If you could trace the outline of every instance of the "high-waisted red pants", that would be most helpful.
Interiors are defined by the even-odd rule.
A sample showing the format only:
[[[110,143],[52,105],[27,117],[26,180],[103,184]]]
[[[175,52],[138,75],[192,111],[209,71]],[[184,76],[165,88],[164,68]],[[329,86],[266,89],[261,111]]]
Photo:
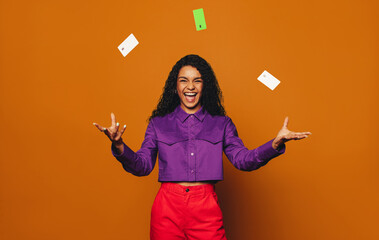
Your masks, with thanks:
[[[184,186],[174,183],[162,183],[161,187],[158,192],[152,207],[151,216],[151,225],[150,234],[151,240],[222,240],[226,240],[225,231],[223,224],[223,219],[221,210],[219,206],[217,196],[215,192],[215,186],[212,184],[207,184],[196,186]]]

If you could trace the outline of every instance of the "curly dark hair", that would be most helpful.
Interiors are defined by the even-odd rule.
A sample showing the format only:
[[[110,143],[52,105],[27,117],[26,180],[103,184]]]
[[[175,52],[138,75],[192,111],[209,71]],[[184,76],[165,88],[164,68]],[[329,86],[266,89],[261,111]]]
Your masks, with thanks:
[[[149,122],[153,118],[157,116],[164,116],[174,111],[176,107],[180,104],[180,99],[176,92],[177,83],[177,79],[180,69],[185,66],[191,66],[197,69],[201,75],[203,81],[203,85],[202,94],[200,101],[201,106],[211,115],[218,115],[225,116],[226,112],[223,106],[223,99],[222,92],[218,84],[218,82],[212,68],[208,62],[199,56],[191,54],[184,57],[179,60],[173,67],[165,83],[162,94],[155,110],[153,110],[152,114],[149,118]]]

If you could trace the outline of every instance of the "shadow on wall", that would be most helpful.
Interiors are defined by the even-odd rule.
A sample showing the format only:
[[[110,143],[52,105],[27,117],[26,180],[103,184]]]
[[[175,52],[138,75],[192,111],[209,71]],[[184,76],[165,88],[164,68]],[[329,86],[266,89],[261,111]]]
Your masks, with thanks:
[[[269,201],[267,194],[265,194],[261,185],[263,184],[253,177],[254,172],[245,172],[235,169],[235,168],[224,155],[223,159],[224,163],[224,180],[216,184],[216,190],[221,208],[223,213],[226,235],[228,240],[243,239],[262,239],[262,236],[266,238],[269,233],[273,240],[277,234],[279,229],[273,229],[278,224],[275,224],[275,216],[267,216],[264,209],[262,209]],[[270,228],[270,233],[266,230]]]

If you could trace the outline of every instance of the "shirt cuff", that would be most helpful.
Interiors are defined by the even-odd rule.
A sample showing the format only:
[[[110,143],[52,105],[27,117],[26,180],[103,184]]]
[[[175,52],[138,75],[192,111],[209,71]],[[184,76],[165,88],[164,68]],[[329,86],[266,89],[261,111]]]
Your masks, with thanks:
[[[133,158],[135,154],[134,151],[132,151],[124,142],[123,145],[124,146],[123,153],[121,154],[117,154],[117,151],[115,147],[112,142],[111,149],[112,153],[115,158],[122,163],[126,163],[127,161],[131,161]]]
[[[259,147],[258,158],[264,160],[269,160],[280,155],[284,153],[286,148],[285,144],[284,144],[278,149],[274,149],[272,146],[272,142],[275,140],[273,139],[271,140]]]

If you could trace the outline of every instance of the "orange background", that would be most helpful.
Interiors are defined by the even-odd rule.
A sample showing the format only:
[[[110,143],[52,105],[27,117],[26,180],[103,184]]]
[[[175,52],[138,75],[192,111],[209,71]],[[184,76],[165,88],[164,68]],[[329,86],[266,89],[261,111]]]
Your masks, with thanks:
[[[298,0],[232,1],[47,1],[0,1],[0,239],[8,240],[19,239],[148,239],[151,206],[159,186],[156,167],[150,176],[139,178],[125,172],[110,151],[110,141],[93,126],[93,122],[110,126],[110,113],[114,112],[119,122],[128,125],[123,139],[133,150],[138,150],[143,139],[148,117],[156,105],[169,72],[177,60],[189,53],[199,54],[212,64],[224,94],[225,106],[246,146],[252,149],[275,137],[283,123],[285,116],[289,116],[289,129],[295,131],[312,131],[312,135],[305,140],[288,142],[286,153],[255,172],[237,171],[228,160],[224,158],[225,180],[216,185],[224,216],[228,239],[379,239],[378,226],[379,207],[377,138],[379,133],[378,94],[379,59],[378,2],[373,0],[302,1]],[[141,43],[124,58],[116,47],[132,32]],[[282,81],[273,92],[256,79],[265,69]],[[196,32],[192,9],[203,8],[208,29]]]

